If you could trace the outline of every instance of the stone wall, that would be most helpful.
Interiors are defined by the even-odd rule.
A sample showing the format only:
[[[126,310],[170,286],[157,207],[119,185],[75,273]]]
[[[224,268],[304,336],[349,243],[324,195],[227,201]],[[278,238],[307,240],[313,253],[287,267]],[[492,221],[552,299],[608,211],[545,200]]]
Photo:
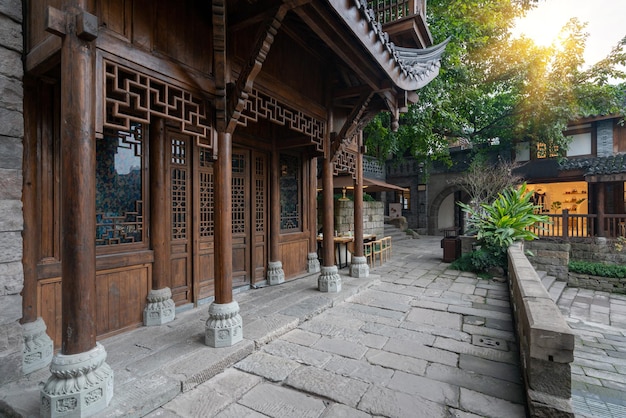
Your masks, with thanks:
[[[509,276],[509,285],[520,350],[520,363],[525,385],[529,415],[533,417],[573,417],[571,402],[571,364],[574,359],[574,336],[558,308],[542,284],[540,278],[524,253],[521,245],[517,244],[508,248]]]
[[[601,291],[612,293],[626,294],[626,278],[616,278],[592,276],[588,274],[574,273],[570,272],[568,276],[568,286]]]
[[[381,238],[384,234],[384,206],[383,202],[365,201],[363,204],[363,222],[364,234],[373,234]],[[340,234],[346,234],[350,231],[354,231],[354,201],[349,201],[335,200],[334,204],[335,216],[334,215],[335,230]]]
[[[19,323],[22,311],[22,299],[20,293],[23,286],[22,251],[22,237],[23,219],[21,201],[22,179],[22,142],[24,133],[23,110],[23,90],[22,81],[23,75],[22,54],[23,48],[22,25],[22,2],[18,0],[0,0],[0,308],[0,386],[21,376],[23,341],[22,327]]]
[[[613,147],[614,140],[613,139],[613,121],[614,120],[610,119],[597,122],[597,156],[600,157],[612,156],[614,152]]]
[[[524,249],[532,253],[528,259],[536,270],[548,272],[546,273],[557,278],[557,280],[564,281],[568,281],[568,266],[570,258],[570,252],[571,248],[570,243],[560,243],[548,241],[534,240],[534,241],[524,241]]]
[[[603,263],[616,264],[626,264],[626,245],[621,245],[622,249],[618,251],[617,241],[614,239],[609,239],[601,237],[597,237],[592,240],[588,240],[579,242],[571,242],[571,247],[570,256],[571,260]]]

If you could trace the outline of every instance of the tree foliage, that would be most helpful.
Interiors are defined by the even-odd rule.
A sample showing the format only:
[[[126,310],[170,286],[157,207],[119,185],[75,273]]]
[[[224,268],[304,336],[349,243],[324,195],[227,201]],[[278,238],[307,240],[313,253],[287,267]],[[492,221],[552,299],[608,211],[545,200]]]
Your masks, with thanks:
[[[611,81],[624,79],[625,75],[620,66],[626,64],[625,37],[605,59],[585,69],[583,55],[586,41],[585,24],[573,18],[562,30],[559,42],[549,47],[539,46],[526,37],[513,38],[511,32],[516,18],[523,16],[535,2],[504,0],[428,0],[429,26],[436,44],[451,36],[444,56],[439,76],[418,92],[420,100],[401,116],[398,132],[391,132],[389,114],[381,114],[365,129],[367,145],[371,153],[383,159],[390,155],[401,156],[410,154],[421,160],[445,159],[451,142],[460,141],[475,145],[489,142],[497,138],[502,145],[517,141],[540,142],[563,149],[567,142],[562,133],[568,122],[581,117],[599,114],[619,113],[624,111],[624,84],[614,85]]]

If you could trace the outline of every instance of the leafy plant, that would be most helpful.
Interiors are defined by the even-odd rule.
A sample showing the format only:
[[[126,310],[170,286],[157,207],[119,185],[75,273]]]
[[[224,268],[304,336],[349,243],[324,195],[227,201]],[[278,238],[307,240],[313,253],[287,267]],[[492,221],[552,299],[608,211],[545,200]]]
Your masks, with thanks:
[[[581,261],[571,261],[568,266],[569,271],[577,273],[610,278],[622,278],[626,277],[626,266],[620,265],[613,265]]]
[[[497,198],[490,204],[481,204],[479,208],[474,208],[461,202],[456,203],[469,215],[469,230],[476,233],[478,242],[480,246],[480,254],[474,254],[472,259],[477,271],[484,271],[493,266],[499,266],[506,270],[507,265],[506,258],[507,248],[516,241],[527,240],[533,240],[539,237],[529,228],[536,224],[549,222],[548,216],[535,213],[540,208],[531,202],[532,191],[528,191],[525,183],[519,188],[510,187],[499,193]]]

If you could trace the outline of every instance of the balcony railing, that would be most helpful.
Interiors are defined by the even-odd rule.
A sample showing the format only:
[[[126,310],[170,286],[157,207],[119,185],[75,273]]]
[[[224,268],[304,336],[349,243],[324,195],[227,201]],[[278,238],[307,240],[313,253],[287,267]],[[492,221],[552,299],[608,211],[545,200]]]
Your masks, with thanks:
[[[573,238],[589,238],[599,236],[603,236],[609,238],[626,237],[626,214],[607,214],[600,216],[596,214],[572,214],[567,210],[563,210],[563,214],[546,214],[550,219],[550,223],[545,223],[534,226],[532,230],[541,238],[558,238],[566,240]],[[602,228],[598,228],[598,224],[601,224]],[[602,234],[598,233],[601,229]]]
[[[370,8],[376,12],[378,17],[378,21],[382,24],[393,22],[409,16],[420,15],[425,19],[426,5],[426,0],[370,0],[368,3]]]

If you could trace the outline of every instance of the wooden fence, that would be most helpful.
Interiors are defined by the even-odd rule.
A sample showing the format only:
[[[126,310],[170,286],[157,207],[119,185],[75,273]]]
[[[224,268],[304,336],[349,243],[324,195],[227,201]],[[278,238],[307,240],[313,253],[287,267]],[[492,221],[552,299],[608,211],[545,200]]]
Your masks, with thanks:
[[[540,238],[560,238],[566,240],[572,238],[587,238],[600,236],[608,238],[626,237],[626,214],[606,214],[602,215],[594,214],[572,214],[567,210],[563,210],[562,214],[546,214],[549,218],[549,222],[535,225],[532,229]]]

